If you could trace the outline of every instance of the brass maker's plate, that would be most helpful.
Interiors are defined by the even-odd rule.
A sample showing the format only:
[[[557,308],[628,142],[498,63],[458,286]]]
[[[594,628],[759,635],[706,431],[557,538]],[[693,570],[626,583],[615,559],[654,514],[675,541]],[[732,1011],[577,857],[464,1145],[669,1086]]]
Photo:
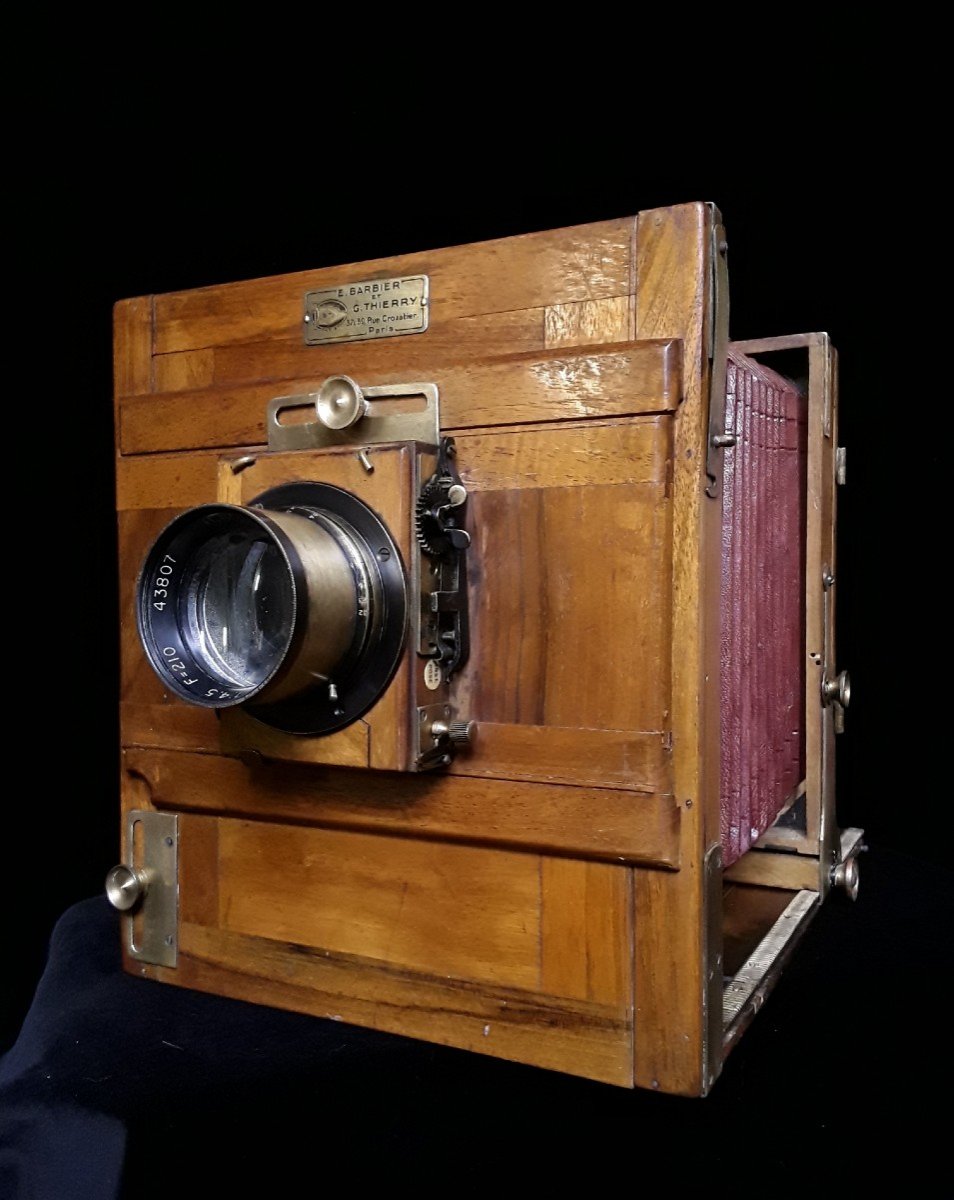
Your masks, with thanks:
[[[311,345],[381,338],[424,332],[428,326],[428,303],[429,281],[426,275],[360,281],[308,292],[305,296],[303,322],[305,344]]]

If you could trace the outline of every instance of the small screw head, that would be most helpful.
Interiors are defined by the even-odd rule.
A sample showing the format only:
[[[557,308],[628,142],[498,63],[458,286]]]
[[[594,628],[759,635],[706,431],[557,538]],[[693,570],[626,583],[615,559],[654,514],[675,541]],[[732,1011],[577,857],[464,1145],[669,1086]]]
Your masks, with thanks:
[[[173,846],[174,842],[173,838],[170,835],[164,838],[166,846],[171,847]]]
[[[390,558],[391,554],[390,549],[386,547],[381,547],[377,553],[377,557],[382,561],[386,561]]]

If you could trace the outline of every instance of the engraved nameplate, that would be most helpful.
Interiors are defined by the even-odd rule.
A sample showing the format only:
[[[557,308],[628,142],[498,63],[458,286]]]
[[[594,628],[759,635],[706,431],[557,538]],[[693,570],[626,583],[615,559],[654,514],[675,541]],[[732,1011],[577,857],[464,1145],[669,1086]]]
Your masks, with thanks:
[[[414,276],[362,281],[310,292],[305,295],[303,323],[305,343],[311,345],[388,337],[426,331],[428,324],[428,276]]]

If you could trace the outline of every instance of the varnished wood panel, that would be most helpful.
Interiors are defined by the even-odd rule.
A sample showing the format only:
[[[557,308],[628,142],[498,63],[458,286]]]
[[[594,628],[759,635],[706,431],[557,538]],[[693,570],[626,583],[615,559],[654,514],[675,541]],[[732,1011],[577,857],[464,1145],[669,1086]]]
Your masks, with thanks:
[[[543,858],[541,862],[541,881],[543,901],[543,921],[541,933],[541,990],[547,993],[614,1005],[632,1003],[632,873],[604,865],[568,859]]]
[[[579,863],[554,864],[535,855],[502,853],[321,830],[298,831],[286,826],[185,814],[179,820],[180,894],[179,958],[174,970],[126,961],[127,969],[168,982],[398,1032],[624,1085],[632,1082],[632,974],[629,961],[630,873],[625,867]],[[139,780],[132,777],[124,792],[124,806],[151,807]],[[565,956],[576,938],[588,968],[581,976]],[[447,943],[437,967],[427,965],[435,944]],[[268,929],[268,936],[244,932],[246,926]],[[342,942],[358,951],[333,948]]]
[[[199,924],[215,928],[219,923],[220,902],[219,883],[219,840],[220,822],[203,817],[182,814],[178,817],[179,919],[180,925]]]
[[[155,356],[153,362],[155,390],[159,392],[170,392],[208,387],[214,383],[214,353],[210,348],[170,354],[160,354]]]
[[[708,375],[705,338],[708,318],[711,234],[710,217],[704,204],[690,204],[640,214],[636,247],[636,338],[675,337],[682,339],[684,355],[683,401],[675,420],[672,493],[672,622],[668,648],[671,658],[674,793],[681,812],[679,873],[635,872],[635,1078],[639,1085],[690,1095],[704,1093],[710,1080],[706,1054],[717,1054],[707,1034],[707,930],[704,855],[709,841],[719,842],[718,814],[719,546],[720,505],[704,495]]]
[[[673,410],[679,401],[681,384],[681,348],[669,339],[587,349],[567,349],[561,354],[525,354],[461,365],[435,365],[426,378],[439,386],[442,428],[448,430],[551,420],[577,420]],[[195,391],[129,397],[119,403],[119,442],[123,454],[132,454],[257,444],[265,441],[264,416],[267,402],[277,395],[315,392],[324,376],[311,374],[276,387],[273,383],[240,384]],[[362,374],[358,382],[365,386],[419,381],[419,371],[393,370]],[[337,370],[351,369],[346,354],[340,355]]]
[[[545,311],[544,330],[544,341],[547,348],[559,346],[579,346],[632,340],[634,316],[631,295],[618,296],[549,306]]]
[[[521,489],[668,482],[670,465],[670,418],[660,415],[601,423],[592,422],[461,433],[457,434],[458,467],[469,491],[512,491]]]
[[[635,1078],[640,1086],[697,1096],[703,1089],[703,1062],[702,899],[701,872],[684,867],[672,876],[656,871],[638,870],[634,871],[635,981],[634,1024],[635,1053]],[[684,830],[688,814],[684,810],[680,827]],[[681,841],[684,847],[687,839],[684,832]]]
[[[455,759],[447,774],[459,776],[474,776],[631,789],[638,792],[662,793],[671,791],[670,752],[667,735],[626,730],[549,725],[515,724],[495,724],[481,719],[473,748]],[[476,700],[476,708],[462,710],[480,712],[480,705]]]
[[[122,745],[199,751],[215,754],[220,751],[220,732],[218,719],[213,711],[186,704],[165,694],[158,679],[154,676],[157,690],[167,699],[157,700],[155,691],[150,688],[150,700],[134,699],[120,701]],[[144,655],[125,694],[140,698],[144,693],[140,681],[146,669],[152,674]]]
[[[726,871],[725,878],[735,883],[761,885],[765,887],[784,888],[794,891],[806,890],[819,891],[819,859],[805,855],[754,849],[744,855]]]
[[[544,309],[535,308],[432,321],[426,334],[350,343],[346,345],[306,346],[300,335],[288,339],[228,344],[201,352],[214,358],[211,378],[199,386],[290,380],[311,376],[324,377],[341,372],[343,355],[347,356],[347,371],[360,380],[370,373],[398,372],[423,379],[434,366],[522,352],[538,352],[544,349]],[[158,390],[177,391],[181,388],[169,387]],[[177,359],[179,353],[162,357]],[[276,388],[276,395],[287,388]]]
[[[253,764],[212,754],[133,748],[123,751],[124,779],[137,780],[151,806],[217,815],[237,815],[278,822],[391,833],[395,835],[574,854],[584,859],[677,866],[680,814],[671,797],[605,788],[594,789],[554,784],[475,778],[465,780],[444,774],[405,775],[272,763]]]
[[[265,758],[357,768],[370,766],[372,730],[375,726],[375,709],[345,728],[319,738],[310,738],[286,733],[263,724],[238,709],[223,710],[220,722],[220,741],[222,752],[241,753],[252,747]],[[387,706],[387,701],[378,701],[385,704],[382,740],[394,736],[393,703]]]
[[[222,904],[218,883],[220,822],[205,816],[179,814],[180,914],[177,968],[170,969],[134,962],[123,949],[125,969],[165,982],[376,1028],[624,1085],[632,1084],[631,973],[616,966],[627,959],[626,924],[629,871],[624,867],[577,864],[586,878],[585,892],[624,900],[618,926],[609,942],[605,920],[595,908],[581,926],[574,907],[580,892],[544,887],[545,860],[523,855],[535,867],[537,888],[523,885],[544,939],[553,938],[554,954],[548,954],[538,941],[528,948],[537,968],[520,967],[527,976],[542,980],[544,970],[555,971],[560,947],[569,944],[564,924],[569,923],[584,939],[584,954],[593,965],[588,988],[599,1000],[574,999],[572,979],[550,978],[551,993],[495,983],[450,979],[445,971],[428,976],[401,966],[305,944],[249,935],[218,927]],[[123,789],[123,810],[152,808],[145,781],[127,774]],[[434,870],[451,906],[457,902],[456,874]],[[286,873],[269,877],[296,884]],[[406,902],[398,921],[410,920]]]
[[[163,353],[273,338],[300,339],[304,296],[307,291],[375,278],[426,273],[430,279],[430,319],[433,324],[460,317],[510,311],[627,294],[630,290],[634,217],[595,224],[310,271],[171,294],[156,297],[156,353]]]
[[[219,821],[219,928],[351,955],[435,975],[503,984],[534,991],[539,990],[540,896],[540,863],[535,855],[393,838],[372,834],[227,819]]]
[[[206,453],[180,453],[134,457],[118,457],[116,467],[117,507],[120,511],[132,509],[182,509],[214,501],[216,497],[219,455]],[[166,521],[171,520],[174,513],[166,512]]]
[[[113,308],[114,392],[116,398],[131,394],[144,394],[153,391],[152,364],[153,340],[153,298],[148,296],[118,301]]]
[[[593,485],[475,492],[470,503],[475,544],[471,554],[471,661],[455,687],[460,705],[480,721],[566,728],[662,731],[668,728],[670,595],[669,586],[669,503],[665,484],[598,484]],[[574,443],[568,434],[567,445],[571,456]]]
[[[240,485],[235,502],[247,504],[264,491],[284,483],[319,480],[353,492],[382,516],[405,557],[410,556],[410,451],[405,447],[372,447],[368,451],[376,469],[369,475],[360,463],[355,448],[337,448],[318,451],[298,451],[263,454],[236,477]]]
[[[216,994],[335,1019],[623,1086],[632,1086],[632,1021],[629,1012],[607,1006],[482,984],[423,977],[393,968],[187,923],[180,928],[179,967],[171,969],[127,963],[127,967],[144,976]]]

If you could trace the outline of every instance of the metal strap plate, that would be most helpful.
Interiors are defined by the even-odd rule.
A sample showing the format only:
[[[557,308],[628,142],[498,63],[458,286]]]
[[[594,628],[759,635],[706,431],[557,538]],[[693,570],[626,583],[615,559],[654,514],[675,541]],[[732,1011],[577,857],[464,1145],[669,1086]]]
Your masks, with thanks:
[[[440,440],[439,397],[437,386],[432,383],[413,382],[360,388],[369,408],[367,415],[349,428],[333,429],[317,419],[318,392],[277,397],[268,403],[266,418],[268,450],[279,451],[317,449],[340,446],[362,446],[405,441],[437,446]],[[316,414],[315,419],[302,423],[282,423],[281,413],[307,409]],[[418,410],[408,411],[405,404],[390,405],[389,401],[422,396],[424,405]]]
[[[177,839],[177,816],[173,814],[134,810],[127,813],[123,862],[145,878],[145,891],[138,912],[123,917],[125,942],[130,956],[139,961],[175,968],[177,961],[178,886]]]

